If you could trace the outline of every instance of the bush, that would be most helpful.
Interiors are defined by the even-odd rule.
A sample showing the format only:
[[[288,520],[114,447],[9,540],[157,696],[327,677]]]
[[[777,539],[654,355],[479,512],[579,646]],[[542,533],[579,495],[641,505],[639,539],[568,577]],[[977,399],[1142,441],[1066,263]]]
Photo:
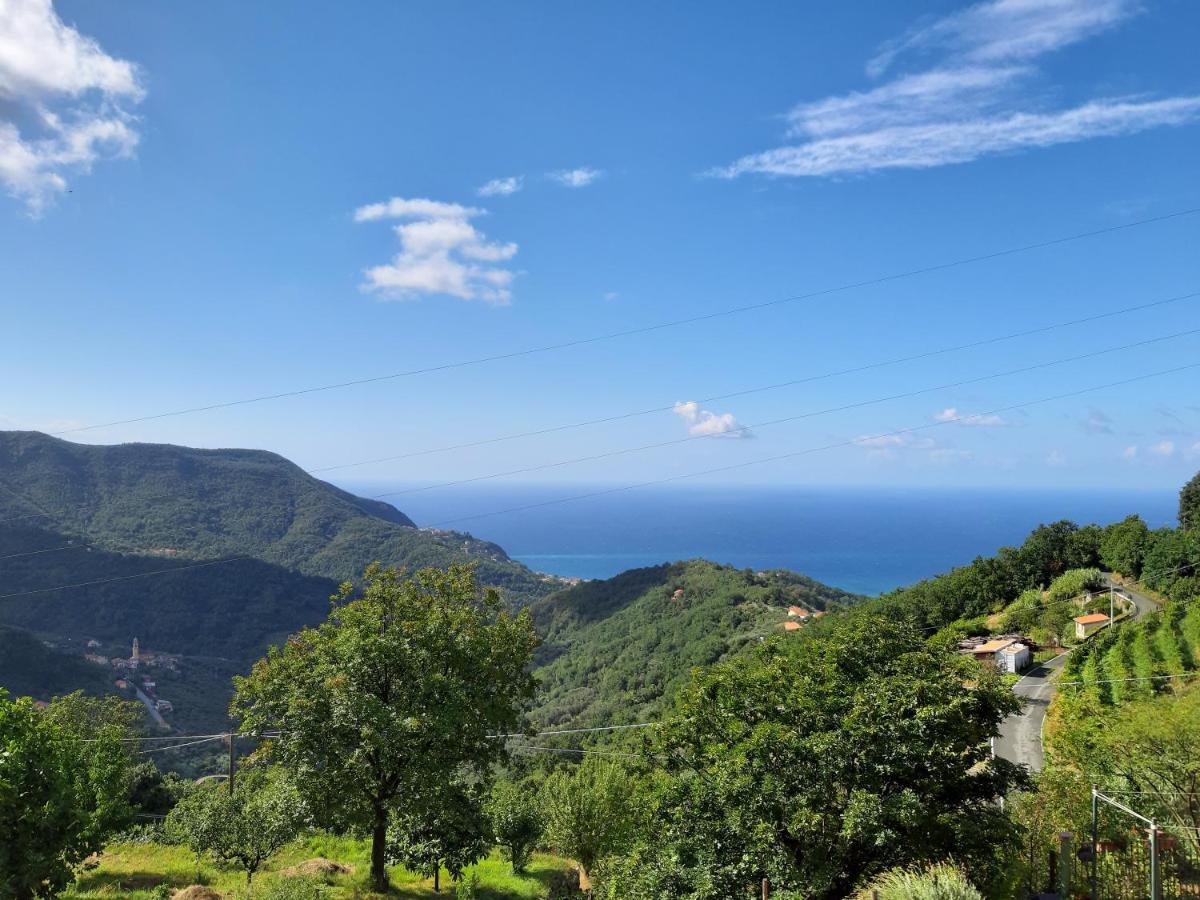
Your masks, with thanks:
[[[961,870],[949,864],[942,864],[922,869],[907,869],[893,870],[880,877],[867,889],[859,894],[859,898],[870,898],[872,890],[877,891],[881,900],[983,900],[981,893],[972,885]]]
[[[500,782],[494,788],[487,804],[487,811],[495,841],[500,845],[503,854],[512,864],[513,871],[519,873],[525,869],[544,827],[542,816],[538,803],[535,788],[530,785],[518,785],[511,782]]]
[[[479,893],[479,882],[477,874],[472,872],[459,881],[457,885],[455,894],[456,900],[477,900]]]

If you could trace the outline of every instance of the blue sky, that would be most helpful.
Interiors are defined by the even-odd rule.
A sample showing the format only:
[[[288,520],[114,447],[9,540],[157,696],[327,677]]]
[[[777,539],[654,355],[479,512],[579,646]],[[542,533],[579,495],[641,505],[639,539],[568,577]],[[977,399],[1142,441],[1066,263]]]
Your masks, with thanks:
[[[9,0],[0,14],[0,379],[0,427],[55,430],[521,350],[803,293],[1200,206],[1200,84],[1193,58],[1200,9],[1182,0],[997,0],[985,3],[763,4],[643,4],[293,3],[285,16],[268,4]],[[686,443],[523,475],[524,480],[635,482],[713,469],[944,420],[942,426],[708,476],[707,483],[1175,487],[1200,466],[1200,369],[966,422],[956,418],[1200,361],[1194,334],[1054,368],[760,428],[762,423],[1200,328],[1199,299],[956,354],[704,404],[693,401],[1200,291],[1200,215],[747,313],[580,347],[340,390],[67,435],[88,442],[150,441],[271,448],[312,469],[658,407],[663,411],[601,426],[330,472],[341,480],[444,482],[703,434]]]

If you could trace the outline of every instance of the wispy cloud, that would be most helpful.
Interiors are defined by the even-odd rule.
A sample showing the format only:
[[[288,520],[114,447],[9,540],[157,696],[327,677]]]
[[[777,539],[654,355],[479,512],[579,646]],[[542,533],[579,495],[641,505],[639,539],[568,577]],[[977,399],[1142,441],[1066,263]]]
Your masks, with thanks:
[[[424,295],[448,295],[467,300],[479,300],[496,305],[505,305],[512,301],[511,285],[516,273],[494,264],[512,259],[518,251],[518,244],[491,242],[469,220],[486,213],[483,209],[421,198],[393,198],[387,201],[363,206],[355,211],[354,218],[360,223],[392,218],[403,220],[394,227],[401,249],[389,263],[366,270],[363,288],[386,297],[411,300]]]
[[[1165,440],[1155,444],[1148,449],[1150,453],[1161,458],[1169,458],[1174,456],[1176,452],[1176,446],[1174,442],[1169,440]]]
[[[1048,110],[1037,105],[1029,84],[1040,75],[1036,58],[1117,26],[1141,10],[1135,0],[988,0],[946,17],[916,26],[903,36],[884,45],[866,67],[870,77],[882,77],[894,67],[912,60],[925,68],[898,74],[876,87],[799,104],[787,114],[788,135],[799,142],[748,156],[709,174],[730,178],[749,173],[802,177],[834,176],[900,168],[920,169],[971,161],[985,156],[1131,133],[1155,127],[1181,124],[1200,118],[1200,95],[1159,98],[1144,96],[1099,97],[1073,107]]]
[[[604,175],[602,170],[586,167],[556,171],[547,173],[547,177],[563,186],[571,188],[581,188],[591,184]]]
[[[1139,447],[1136,445],[1131,445],[1124,448],[1121,453],[1121,457],[1126,460],[1132,461],[1137,459],[1139,452]]]
[[[941,423],[952,423],[966,427],[1007,427],[1010,423],[997,414],[973,414],[963,413],[954,407],[948,407],[933,415],[934,421]]]
[[[130,107],[142,99],[144,92],[136,65],[109,55],[95,41],[65,24],[57,15],[50,0],[6,0],[0,4],[0,183],[10,195],[22,201],[31,215],[40,215],[56,196],[67,190],[67,174],[88,171],[102,157],[130,157],[139,141]]]
[[[699,436],[722,436],[734,438],[746,438],[753,437],[752,431],[740,425],[732,413],[717,414],[700,408],[696,401],[679,401],[674,404],[673,410],[686,424],[689,434]]]
[[[524,176],[509,176],[511,177],[496,178],[489,181],[480,187],[477,192],[480,197],[503,196],[511,195],[523,189],[524,183]]]
[[[1110,434],[1114,433],[1113,420],[1101,410],[1094,408],[1090,410],[1088,415],[1082,424],[1084,431],[1090,434]]]
[[[1058,449],[1052,449],[1047,455],[1045,459],[1046,465],[1052,467],[1061,467],[1067,465],[1067,459],[1064,453]]]

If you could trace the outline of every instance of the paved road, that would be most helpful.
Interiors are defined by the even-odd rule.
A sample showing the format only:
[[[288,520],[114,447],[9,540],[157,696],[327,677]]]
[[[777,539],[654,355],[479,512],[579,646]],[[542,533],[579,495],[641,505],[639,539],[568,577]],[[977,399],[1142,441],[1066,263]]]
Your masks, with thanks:
[[[1044,767],[1044,755],[1042,743],[1042,729],[1046,713],[1055,690],[1054,684],[1066,660],[1067,652],[1036,667],[1020,679],[1014,686],[1014,693],[1025,700],[1023,710],[1007,718],[1002,724],[999,737],[995,738],[993,750],[996,756],[1028,766],[1035,773]],[[1135,608],[1133,618],[1137,619],[1158,609],[1158,605],[1147,596],[1111,581],[1105,576],[1107,585],[1115,587],[1132,600]]]

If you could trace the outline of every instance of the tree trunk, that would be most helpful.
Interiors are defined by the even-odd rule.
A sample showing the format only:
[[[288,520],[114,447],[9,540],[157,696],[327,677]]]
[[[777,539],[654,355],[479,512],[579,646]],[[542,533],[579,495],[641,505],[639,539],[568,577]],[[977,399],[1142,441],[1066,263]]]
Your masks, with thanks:
[[[382,893],[387,893],[389,886],[385,855],[386,833],[387,818],[385,809],[378,807],[375,811],[375,818],[372,837],[371,867],[370,876],[373,890]]]
[[[440,893],[440,863],[435,866],[433,878],[434,882],[433,888],[435,893]]]

